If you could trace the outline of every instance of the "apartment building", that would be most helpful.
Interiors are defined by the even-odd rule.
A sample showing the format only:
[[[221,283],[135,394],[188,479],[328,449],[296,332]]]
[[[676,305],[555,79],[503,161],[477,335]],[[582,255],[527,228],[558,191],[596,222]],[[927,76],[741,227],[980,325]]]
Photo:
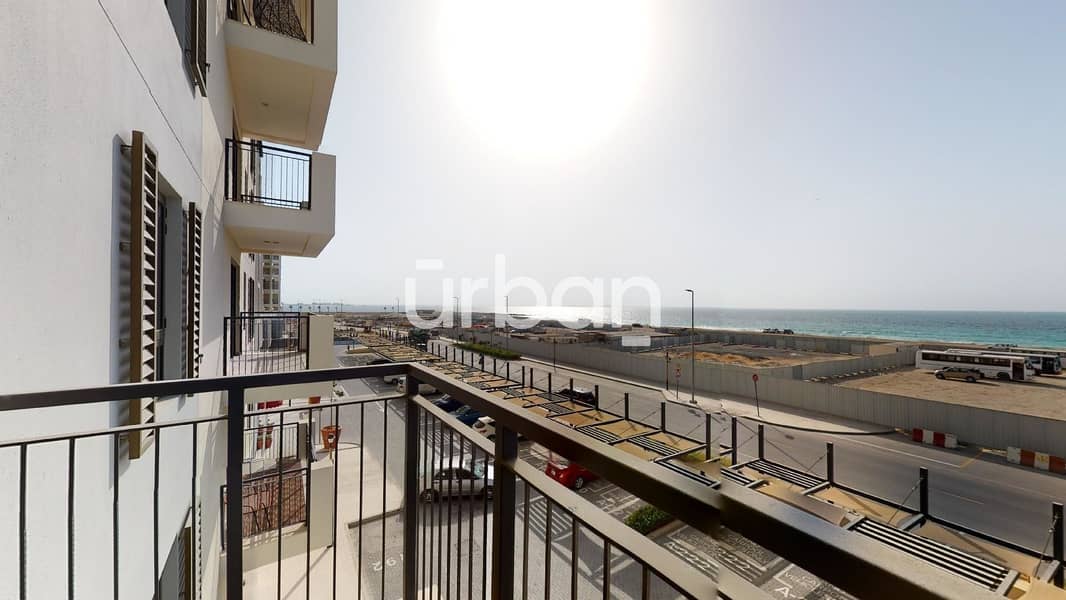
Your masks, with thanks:
[[[262,311],[267,312],[277,312],[282,310],[281,299],[281,256],[276,254],[265,254],[259,256],[257,267],[257,281],[261,282],[262,292]]]
[[[0,66],[7,84],[0,94],[0,165],[5,187],[0,197],[0,269],[9,343],[0,345],[0,388],[4,393],[221,376],[238,339],[248,328],[239,315],[278,308],[280,255],[315,257],[334,235],[335,157],[317,152],[327,120],[337,68],[337,0],[103,0],[99,2],[17,2],[6,6],[0,25]],[[163,590],[186,590],[184,597],[213,597],[219,562],[217,545],[188,540],[193,519],[201,518],[197,537],[218,538],[219,488],[224,474],[218,423],[201,426],[197,436],[147,429],[125,438],[87,440],[77,445],[77,472],[68,472],[67,449],[43,445],[27,450],[23,465],[25,512],[17,494],[0,494],[0,527],[26,530],[25,546],[4,543],[0,549],[0,597],[58,598],[68,595],[68,580],[55,575],[71,565],[71,594],[79,598],[115,597],[142,598],[151,597],[161,578]],[[0,439],[10,439],[218,415],[223,395],[213,391],[214,399],[184,394],[125,402],[6,412],[0,423]],[[55,540],[66,536],[67,499],[51,491],[72,478],[79,515],[111,515],[114,488],[123,526],[117,533],[108,518],[77,519],[73,558],[53,557]],[[0,478],[19,481],[20,457],[9,452],[0,457]],[[193,480],[194,497],[167,489],[173,482]],[[186,558],[196,564],[192,578],[181,576]],[[117,541],[114,574],[110,557],[113,537]],[[212,593],[193,596],[189,585]],[[148,547],[158,544],[156,564]]]

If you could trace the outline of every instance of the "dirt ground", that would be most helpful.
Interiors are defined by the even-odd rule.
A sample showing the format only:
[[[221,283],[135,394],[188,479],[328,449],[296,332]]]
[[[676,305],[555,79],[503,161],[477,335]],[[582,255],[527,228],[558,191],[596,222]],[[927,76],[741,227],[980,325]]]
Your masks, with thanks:
[[[973,383],[955,380],[937,380],[929,370],[903,369],[880,375],[850,380],[836,385],[887,393],[1012,412],[1062,420],[1066,420],[1066,376],[1039,376],[1028,382],[1014,382],[986,379]]]
[[[749,345],[712,343],[696,345],[696,361],[718,364],[727,364],[750,367],[779,367],[849,358],[845,355],[820,353]],[[690,354],[688,350],[677,349],[669,351],[672,359],[690,360]],[[664,356],[665,352],[650,353],[655,356]]]

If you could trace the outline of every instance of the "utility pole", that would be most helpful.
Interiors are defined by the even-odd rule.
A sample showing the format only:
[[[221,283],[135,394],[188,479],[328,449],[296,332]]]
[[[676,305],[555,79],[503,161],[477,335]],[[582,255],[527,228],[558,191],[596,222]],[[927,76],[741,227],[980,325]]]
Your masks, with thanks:
[[[509,341],[510,337],[509,332],[509,324],[508,320],[509,314],[509,296],[505,296],[505,338],[506,348],[509,352]]]
[[[686,289],[685,291],[691,294],[691,316],[690,339],[691,369],[690,377],[691,379],[691,393],[690,404],[696,404],[695,395],[695,353],[694,346],[695,338],[694,315],[694,291],[691,289]]]

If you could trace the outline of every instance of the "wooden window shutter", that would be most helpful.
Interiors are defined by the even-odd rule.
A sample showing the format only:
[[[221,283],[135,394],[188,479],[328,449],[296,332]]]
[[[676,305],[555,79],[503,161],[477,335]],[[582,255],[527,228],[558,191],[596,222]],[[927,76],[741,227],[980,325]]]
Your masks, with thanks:
[[[207,60],[207,22],[209,14],[207,0],[187,0],[189,17],[186,54],[193,80],[202,95],[207,96],[207,71],[209,67]]]
[[[158,181],[157,154],[142,132],[134,130],[131,151],[131,192],[130,215],[131,237],[129,246],[130,276],[129,381],[133,383],[156,381],[157,353],[157,315],[156,306],[157,270]],[[129,400],[129,425],[139,425],[154,422],[154,397]],[[131,459],[139,458],[152,440],[151,430],[129,433],[129,455]]]
[[[187,354],[186,361],[188,377],[199,377],[201,360],[202,356],[200,352],[201,342],[200,328],[201,322],[202,257],[202,227],[203,219],[202,212],[197,209],[195,203],[189,203],[188,233],[187,238],[188,243],[187,266],[188,280],[186,288],[187,295],[186,308],[186,350]]]

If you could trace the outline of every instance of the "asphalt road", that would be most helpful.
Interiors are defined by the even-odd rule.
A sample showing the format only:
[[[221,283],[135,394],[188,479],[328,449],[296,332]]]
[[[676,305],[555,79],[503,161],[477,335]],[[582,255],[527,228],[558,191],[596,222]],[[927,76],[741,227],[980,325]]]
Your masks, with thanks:
[[[1051,502],[1066,502],[1066,478],[1008,464],[1002,457],[973,448],[950,450],[914,443],[899,434],[868,436],[833,435],[766,426],[765,458],[823,477],[825,473],[825,442],[832,441],[835,447],[835,475],[838,482],[896,502],[906,501],[906,505],[918,509],[918,491],[914,490],[920,466],[929,469],[930,511],[934,515],[1036,550],[1044,547],[1051,522]],[[600,407],[622,414],[625,394],[629,393],[629,413],[631,418],[655,426],[659,426],[663,396],[660,391],[568,370],[563,367],[553,369],[541,363],[519,360],[510,363],[511,378],[520,379],[524,367],[527,379],[546,389],[549,372],[555,389],[568,384],[572,376],[577,386],[600,386]],[[700,440],[704,439],[703,412],[680,404],[668,403],[666,423],[669,431]],[[751,460],[757,456],[756,423],[742,418],[738,433],[740,460]],[[728,423],[721,422],[715,432],[723,435],[718,441],[723,444],[730,444]],[[504,373],[506,361],[497,360],[497,372]],[[485,370],[493,370],[492,359],[487,358]]]

